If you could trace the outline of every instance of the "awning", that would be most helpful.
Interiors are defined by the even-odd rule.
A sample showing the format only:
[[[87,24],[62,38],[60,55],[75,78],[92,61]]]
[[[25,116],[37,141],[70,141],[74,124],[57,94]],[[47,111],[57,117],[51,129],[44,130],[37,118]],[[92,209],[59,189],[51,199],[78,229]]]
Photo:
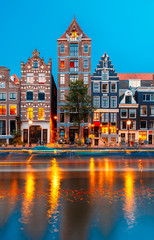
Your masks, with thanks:
[[[94,127],[100,127],[100,123],[101,125],[100,121],[94,121],[94,123],[92,123],[96,126]]]

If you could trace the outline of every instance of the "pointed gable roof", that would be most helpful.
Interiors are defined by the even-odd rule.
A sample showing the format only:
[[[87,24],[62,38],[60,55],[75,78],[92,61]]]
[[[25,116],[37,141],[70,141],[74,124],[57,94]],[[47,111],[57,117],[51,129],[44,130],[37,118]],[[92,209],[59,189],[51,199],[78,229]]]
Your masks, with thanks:
[[[83,34],[82,35],[82,38],[86,38],[89,39],[89,38],[83,31],[80,27],[75,18],[75,14],[74,17],[71,23],[66,31],[59,39],[67,38],[68,37],[65,35],[70,35],[74,29],[75,30],[76,30],[79,35]]]
[[[11,78],[11,82],[16,85],[17,83],[17,86],[20,82],[20,78],[15,74],[14,74],[9,78]]]

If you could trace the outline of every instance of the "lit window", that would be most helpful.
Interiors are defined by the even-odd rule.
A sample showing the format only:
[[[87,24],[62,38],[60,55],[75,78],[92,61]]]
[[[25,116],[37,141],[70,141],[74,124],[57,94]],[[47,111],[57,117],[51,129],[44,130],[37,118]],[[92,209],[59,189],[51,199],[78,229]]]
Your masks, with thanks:
[[[100,83],[98,82],[94,82],[93,85],[93,92],[97,93],[100,92]]]
[[[6,115],[6,106],[4,105],[0,105],[0,115]]]
[[[33,68],[38,68],[38,61],[34,61],[33,64]]]
[[[116,96],[112,96],[111,99],[111,108],[116,108],[117,106],[117,97]]]
[[[65,47],[63,43],[60,47],[60,52],[63,53],[65,52]]]
[[[78,75],[71,75],[70,73],[70,81],[73,82],[77,81],[78,79]]]
[[[5,88],[5,82],[1,82],[0,84],[0,88]]]
[[[100,100],[99,96],[94,96],[93,99],[93,106],[96,108],[100,107]]]
[[[61,60],[60,63],[60,67],[63,68],[64,68],[64,60]]]
[[[12,100],[16,100],[16,93],[9,93],[9,99]]]
[[[27,119],[33,119],[33,108],[27,108]]]
[[[43,120],[44,118],[44,108],[38,108],[38,120]]]
[[[88,53],[88,45],[86,43],[84,46],[84,53]]]
[[[78,44],[70,44],[70,56],[78,56]]]
[[[112,134],[116,134],[116,127],[110,127],[110,133]]]
[[[27,73],[26,80],[27,78],[27,83],[33,83],[33,73]]]
[[[147,132],[145,131],[146,132],[141,132],[140,130],[139,135],[139,140],[145,141],[146,139],[147,141]]]
[[[125,109],[121,109],[121,118],[127,118],[127,110]]]
[[[43,90],[39,90],[38,93],[38,101],[44,101],[45,99],[45,92]]]
[[[0,93],[0,101],[6,101],[6,93]]]
[[[103,93],[107,93],[108,91],[108,83],[102,83],[102,91]]]
[[[60,90],[60,100],[65,100],[65,90]]]
[[[96,121],[100,121],[100,113],[98,112],[94,112],[94,115],[93,120]]]
[[[70,70],[71,72],[75,72],[78,71],[78,60],[76,59],[74,60],[70,60]]]
[[[26,100],[29,101],[33,101],[33,92],[31,91],[27,91],[26,96]]]
[[[106,127],[102,127],[102,133],[104,134],[108,134],[108,126]]]
[[[102,80],[108,80],[108,72],[106,72],[102,71]]]
[[[102,99],[102,107],[104,108],[108,108],[108,97],[107,96],[103,96]]]
[[[84,75],[84,84],[88,84],[88,74],[86,72]]]
[[[79,36],[76,31],[77,30],[73,30],[71,36],[70,34],[70,39],[71,41],[78,40]]]
[[[117,92],[117,84],[115,83],[111,83],[111,92],[114,92],[112,93]]]
[[[60,84],[65,84],[65,74],[60,74]]]
[[[140,115],[142,116],[146,116],[147,114],[147,106],[142,106],[144,105],[140,106]]]
[[[12,115],[16,115],[16,105],[10,105],[10,113],[11,117]]]
[[[39,73],[38,80],[39,83],[45,83],[45,73]]]
[[[86,58],[84,58],[84,68],[88,68],[88,59]]]

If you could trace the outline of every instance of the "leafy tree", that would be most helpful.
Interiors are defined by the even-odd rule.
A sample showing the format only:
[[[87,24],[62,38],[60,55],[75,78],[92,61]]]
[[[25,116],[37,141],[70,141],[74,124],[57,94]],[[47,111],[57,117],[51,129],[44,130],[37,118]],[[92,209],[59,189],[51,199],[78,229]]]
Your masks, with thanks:
[[[87,123],[88,116],[92,114],[91,113],[93,109],[91,96],[88,95],[88,86],[84,84],[83,80],[77,80],[77,81],[69,83],[69,91],[67,96],[65,96],[66,102],[66,104],[64,108],[67,113],[70,117],[74,123],[74,125],[78,126],[78,127],[79,139],[80,137],[80,126],[83,121],[86,121]]]

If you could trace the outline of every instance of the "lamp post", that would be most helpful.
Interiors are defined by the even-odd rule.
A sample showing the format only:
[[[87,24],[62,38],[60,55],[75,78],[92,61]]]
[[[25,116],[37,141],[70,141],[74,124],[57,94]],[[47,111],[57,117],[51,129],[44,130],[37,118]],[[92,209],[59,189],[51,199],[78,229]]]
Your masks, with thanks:
[[[31,147],[31,143],[30,132],[30,126],[32,125],[33,121],[31,119],[28,121],[29,125],[29,147]]]
[[[129,145],[129,133],[131,122],[130,120],[127,120],[128,132],[128,147]]]

